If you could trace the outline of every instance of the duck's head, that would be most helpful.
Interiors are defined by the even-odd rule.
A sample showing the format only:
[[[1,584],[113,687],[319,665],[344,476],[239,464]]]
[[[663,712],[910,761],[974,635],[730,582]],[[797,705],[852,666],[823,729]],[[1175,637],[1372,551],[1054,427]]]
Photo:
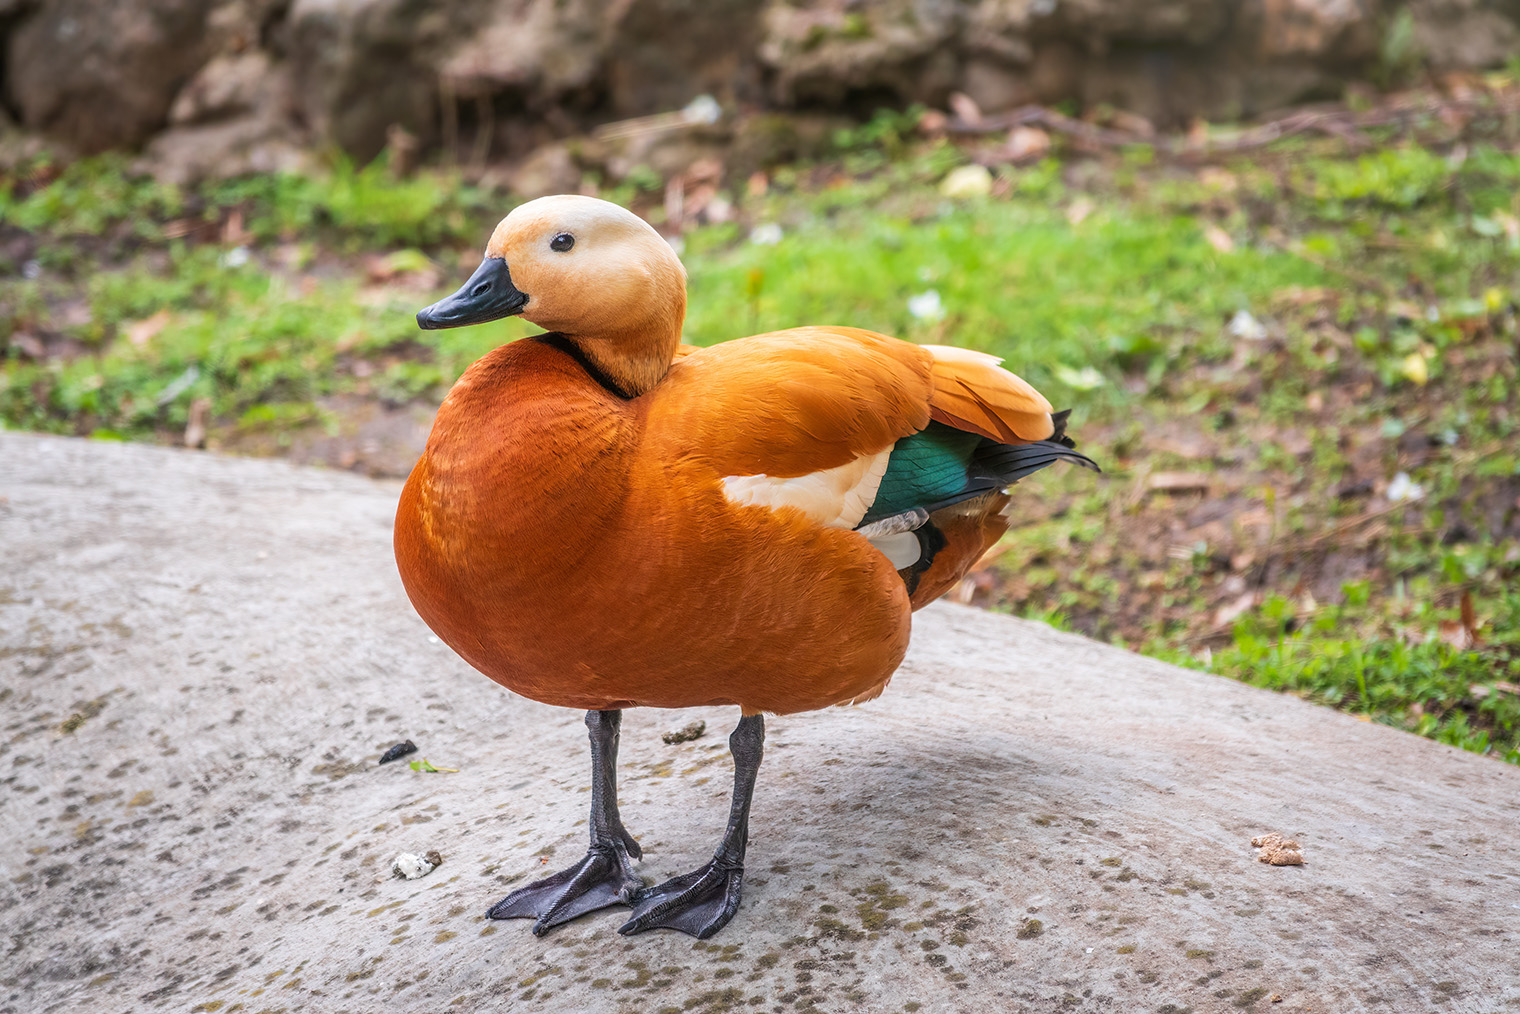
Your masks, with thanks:
[[[417,313],[418,325],[425,329],[460,327],[519,314],[538,326],[565,336],[627,397],[652,388],[668,368],[679,343],[686,303],[684,268],[667,242],[644,220],[615,204],[590,197],[566,195],[541,198],[517,207],[496,226],[480,266],[458,291]]]

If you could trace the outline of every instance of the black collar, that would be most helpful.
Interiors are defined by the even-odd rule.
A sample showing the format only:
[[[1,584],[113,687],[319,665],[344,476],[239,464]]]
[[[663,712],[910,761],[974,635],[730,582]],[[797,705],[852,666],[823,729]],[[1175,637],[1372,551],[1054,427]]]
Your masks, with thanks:
[[[553,332],[537,336],[533,339],[558,349],[573,358],[593,380],[610,392],[625,400],[631,399],[634,395],[626,391],[591,361],[577,344],[561,333]]]

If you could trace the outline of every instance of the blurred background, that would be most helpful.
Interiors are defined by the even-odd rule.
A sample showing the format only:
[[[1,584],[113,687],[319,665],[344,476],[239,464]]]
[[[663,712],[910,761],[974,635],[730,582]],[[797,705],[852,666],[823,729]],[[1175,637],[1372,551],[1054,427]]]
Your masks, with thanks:
[[[801,323],[843,323],[994,352],[1073,415],[1072,432],[1106,475],[1043,473],[1017,492],[1018,526],[954,595],[1520,762],[1520,409],[1515,392],[1520,342],[1520,0],[0,0],[0,420],[4,427],[290,458],[389,477],[409,471],[442,393],[476,356],[529,330],[521,322],[421,333],[411,314],[463,281],[496,221],[522,199],[580,191],[633,206],[681,250],[692,277],[687,339],[698,344]]]

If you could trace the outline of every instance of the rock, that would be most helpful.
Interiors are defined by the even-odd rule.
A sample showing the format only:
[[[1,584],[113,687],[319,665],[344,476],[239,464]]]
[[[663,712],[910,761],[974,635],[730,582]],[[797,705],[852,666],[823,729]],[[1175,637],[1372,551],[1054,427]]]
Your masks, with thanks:
[[[957,75],[954,47],[960,16],[959,5],[951,0],[893,0],[867,5],[844,5],[825,0],[805,0],[801,3],[773,2],[767,7],[759,56],[774,74],[772,97],[784,104],[840,105],[854,94],[893,94],[901,101],[940,102],[954,87]]]
[[[1274,991],[1297,1011],[1514,1010],[1519,1003],[1514,825],[1520,818],[1520,769],[1293,698],[1160,662],[1029,622],[942,604],[918,613],[909,657],[883,697],[862,706],[772,719],[755,797],[744,899],[735,920],[705,945],[675,932],[619,937],[622,909],[586,916],[535,940],[526,921],[487,922],[481,913],[514,886],[564,867],[584,854],[588,764],[583,716],[510,695],[430,638],[395,576],[390,534],[399,484],[268,460],[0,432],[0,656],[6,718],[0,908],[7,934],[4,1003],[16,1011],[252,1009],[444,1011],[759,1010],[815,997],[830,1012],[1070,1011],[1259,1010]],[[621,813],[644,850],[639,873],[661,881],[707,860],[728,811],[727,743],[735,708],[626,711],[619,744]],[[462,769],[445,777],[367,761],[408,734]],[[1272,827],[1302,844],[1308,866],[1263,865],[1247,841]],[[450,869],[414,882],[391,877],[390,862],[401,849],[438,849]],[[682,721],[705,720],[713,734],[672,750],[659,734]]]
[[[529,199],[554,194],[579,192],[583,171],[572,155],[569,146],[563,142],[552,142],[537,149],[513,169],[505,180],[514,195]]]
[[[1500,66],[1520,52],[1520,4],[1511,0],[1506,4],[1487,3],[1482,0],[1411,0],[1409,7],[1413,20],[1414,44],[1418,55],[1436,70],[1455,70]]]
[[[518,159],[606,123],[680,109],[697,95],[710,94],[738,121],[779,110],[869,115],[880,107],[924,103],[938,107],[959,91],[989,116],[1029,102],[1115,105],[1170,128],[1196,117],[1241,118],[1340,89],[1359,75],[1389,74],[1391,33],[1398,33],[1403,71],[1476,69],[1500,65],[1520,48],[1520,4],[1513,0],[882,0],[870,4],[836,0],[160,0],[0,0],[0,33],[7,32],[6,88],[25,125],[85,151],[139,145],[171,118],[173,129],[217,128],[178,136],[155,149],[176,161],[170,177],[287,162],[292,146],[336,144],[363,162],[382,152],[395,128],[480,170],[492,158]],[[566,178],[564,154],[550,151],[524,173],[528,177]],[[615,152],[613,175],[655,162],[654,154]],[[767,164],[763,150],[737,159],[752,168]],[[677,151],[659,157],[677,173],[684,155]],[[755,140],[728,133],[720,143]]]
[[[415,880],[424,877],[433,871],[437,865],[428,858],[411,853],[400,853],[392,860],[391,867],[393,874],[397,877],[407,880]]]
[[[267,105],[272,89],[280,92],[280,98],[287,98],[289,90],[283,75],[275,72],[270,57],[265,51],[252,51],[219,54],[202,66],[175,98],[169,113],[169,122],[176,125],[193,124],[253,111]]]
[[[1035,93],[1029,68],[1012,66],[1003,61],[984,57],[972,57],[965,65],[961,83],[965,92],[985,114],[994,114],[1007,111],[1033,101]]]
[[[1106,51],[1116,42],[1198,46],[1218,40],[1227,30],[1241,8],[1250,6],[1237,0],[1060,0],[1056,2],[1034,1],[1015,5],[1026,10],[1025,24],[1018,26],[1034,35],[1059,35],[1083,44],[1096,51]]]
[[[171,127],[151,140],[145,151],[144,167],[166,182],[184,184],[257,172],[292,171],[308,163],[311,137],[299,127],[290,65],[274,62],[265,50],[220,53],[203,65],[176,97],[170,111]]]
[[[607,43],[605,80],[615,114],[633,116],[680,108],[697,95],[713,94],[726,106],[762,101],[764,97],[759,68],[753,55],[759,40],[762,0],[630,0]]]
[[[7,48],[6,83],[26,125],[84,153],[139,145],[164,124],[175,93],[209,55],[204,31],[211,0],[114,0],[106,5],[91,0],[46,0],[13,31]]]
[[[470,35],[479,29],[479,5],[457,0],[434,3],[423,0],[293,0],[282,35],[292,67],[298,107],[317,135],[333,141],[361,161],[369,161],[385,147],[388,128],[395,123],[428,142],[438,137],[438,62],[441,49],[452,40]]]
[[[297,171],[312,164],[311,152],[303,137],[289,122],[251,115],[220,122],[173,128],[155,137],[146,148],[141,164],[143,168],[165,182],[183,185],[206,179],[216,179],[256,172],[278,172]]]
[[[943,196],[953,199],[962,199],[988,196],[992,189],[993,181],[992,173],[984,166],[977,164],[970,164],[953,168],[940,182],[939,191]]]
[[[1286,59],[1303,58],[1330,65],[1364,61],[1376,57],[1382,26],[1383,10],[1392,6],[1387,0],[1256,0],[1254,35],[1259,39],[1259,56],[1263,63]]]

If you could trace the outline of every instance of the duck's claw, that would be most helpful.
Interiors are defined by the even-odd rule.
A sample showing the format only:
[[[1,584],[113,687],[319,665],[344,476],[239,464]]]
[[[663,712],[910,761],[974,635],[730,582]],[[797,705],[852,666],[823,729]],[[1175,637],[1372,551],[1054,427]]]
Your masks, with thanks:
[[[743,869],[714,860],[699,870],[676,877],[662,884],[640,891],[633,900],[634,916],[618,930],[621,934],[629,935],[656,928],[670,928],[704,940],[713,935],[731,920],[738,908],[741,896]]]
[[[630,904],[636,893],[643,889],[643,882],[632,869],[630,850],[613,845],[597,845],[577,864],[511,893],[487,912],[487,917],[493,919],[532,918],[536,920],[532,929],[535,935],[542,936],[551,928],[593,911],[618,904]]]

